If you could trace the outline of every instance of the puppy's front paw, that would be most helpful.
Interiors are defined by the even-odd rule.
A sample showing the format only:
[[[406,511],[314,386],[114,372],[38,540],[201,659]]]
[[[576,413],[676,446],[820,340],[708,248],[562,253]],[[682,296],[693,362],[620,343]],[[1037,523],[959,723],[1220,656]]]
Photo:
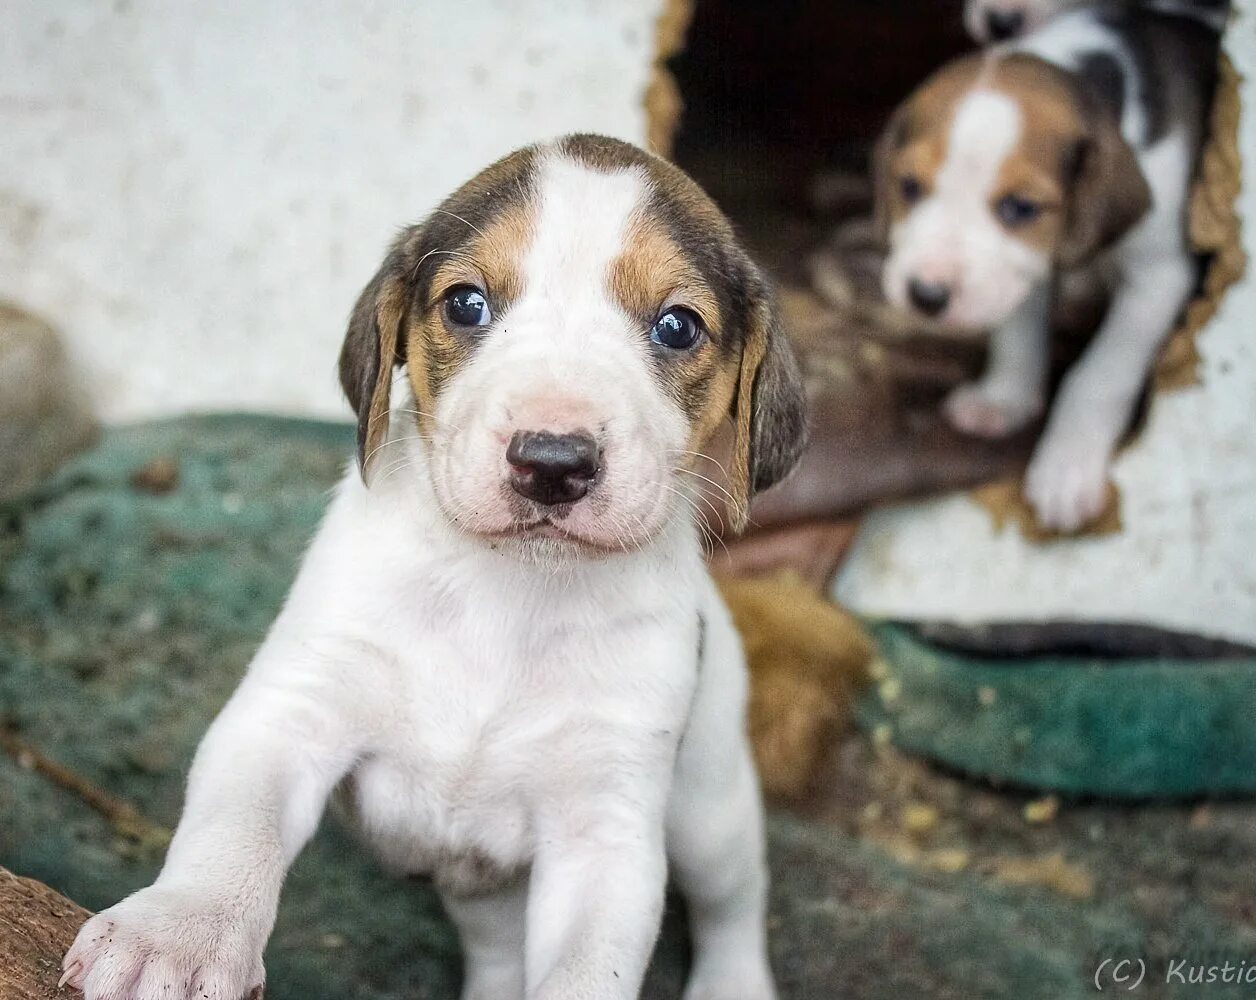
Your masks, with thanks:
[[[1102,514],[1109,500],[1108,450],[1079,442],[1054,442],[1046,439],[1032,459],[1025,477],[1025,496],[1043,529],[1065,533],[1076,532]]]
[[[1041,399],[1033,395],[1026,396],[1002,392],[979,382],[962,385],[953,390],[944,401],[943,410],[949,422],[958,430],[969,435],[986,438],[999,438],[1008,436],[1029,423],[1040,414],[1042,407]]]
[[[154,886],[137,893],[86,921],[63,961],[63,983],[82,991],[87,1000],[241,1000],[260,997],[264,978],[262,958],[263,937],[238,913],[206,904],[203,892]]]

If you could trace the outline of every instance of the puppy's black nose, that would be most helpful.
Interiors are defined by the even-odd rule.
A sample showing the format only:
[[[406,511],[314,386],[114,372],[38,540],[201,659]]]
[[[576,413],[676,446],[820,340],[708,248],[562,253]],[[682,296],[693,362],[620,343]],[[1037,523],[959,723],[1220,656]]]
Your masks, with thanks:
[[[950,294],[950,288],[943,284],[926,282],[916,278],[911,278],[908,284],[908,296],[913,305],[920,311],[929,316],[936,316],[944,310],[949,302]]]
[[[586,433],[556,434],[545,432],[518,431],[514,434],[509,443],[506,456],[511,468],[509,479],[512,489],[520,495],[543,505],[572,503],[584,497],[600,467],[600,449],[594,439]]]
[[[1023,31],[1025,18],[1023,12],[1018,10],[1008,10],[992,9],[987,12],[986,21],[987,30],[991,40],[1000,41],[1016,37]]]

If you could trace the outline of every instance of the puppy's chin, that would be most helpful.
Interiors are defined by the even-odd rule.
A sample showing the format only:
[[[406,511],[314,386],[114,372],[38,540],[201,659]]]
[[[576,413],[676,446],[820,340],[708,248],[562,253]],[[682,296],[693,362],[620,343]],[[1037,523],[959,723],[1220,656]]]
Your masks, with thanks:
[[[609,558],[629,550],[621,548],[615,548],[559,532],[549,533],[535,529],[526,529],[522,531],[479,535],[478,539],[490,550],[525,563],[544,566],[561,567],[579,562],[598,561]]]

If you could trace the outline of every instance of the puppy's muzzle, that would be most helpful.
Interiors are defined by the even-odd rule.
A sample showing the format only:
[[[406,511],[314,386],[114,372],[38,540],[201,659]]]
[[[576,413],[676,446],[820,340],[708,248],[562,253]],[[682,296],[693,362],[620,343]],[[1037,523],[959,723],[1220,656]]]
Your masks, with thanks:
[[[506,457],[510,467],[509,484],[517,494],[544,506],[575,503],[586,495],[601,466],[601,450],[595,440],[586,433],[555,434],[542,431],[519,431],[513,435],[508,445]]]

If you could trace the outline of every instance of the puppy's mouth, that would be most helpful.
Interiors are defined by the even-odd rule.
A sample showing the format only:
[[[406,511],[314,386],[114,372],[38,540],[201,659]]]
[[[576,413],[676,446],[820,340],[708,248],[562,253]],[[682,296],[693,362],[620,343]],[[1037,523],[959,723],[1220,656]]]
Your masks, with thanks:
[[[497,539],[529,540],[565,542],[576,547],[594,552],[603,553],[622,551],[619,547],[607,543],[570,530],[556,523],[556,519],[550,515],[544,515],[534,520],[516,523],[507,528],[501,529],[486,533],[486,537]]]

